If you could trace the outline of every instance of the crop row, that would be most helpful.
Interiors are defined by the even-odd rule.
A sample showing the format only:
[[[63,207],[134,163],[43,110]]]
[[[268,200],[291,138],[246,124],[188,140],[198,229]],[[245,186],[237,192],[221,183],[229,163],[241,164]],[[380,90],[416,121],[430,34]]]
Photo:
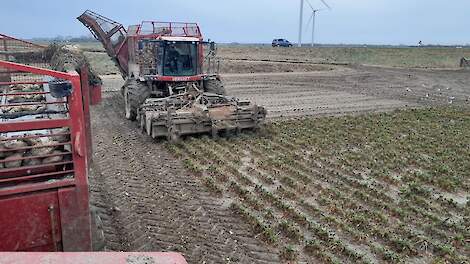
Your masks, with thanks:
[[[470,207],[469,203],[462,205],[440,194],[467,190],[469,179],[455,176],[455,172],[467,173],[469,168],[461,155],[470,154],[470,143],[464,132],[469,128],[470,120],[458,111],[444,110],[444,114],[431,110],[396,112],[366,117],[343,117],[285,121],[269,125],[262,134],[241,135],[237,138],[213,140],[207,137],[186,140],[180,145],[167,144],[168,149],[181,159],[187,168],[196,174],[204,185],[216,195],[232,200],[232,209],[252,226],[256,236],[279,249],[280,255],[283,259],[306,261],[314,259],[329,263],[348,262],[405,262],[409,259],[432,255],[435,261],[445,261],[457,263],[468,261],[468,247]],[[462,132],[450,135],[448,144],[437,145],[443,134],[445,119],[456,119],[453,129]],[[421,122],[419,129],[414,126],[415,122]],[[458,155],[452,160],[448,155]]]

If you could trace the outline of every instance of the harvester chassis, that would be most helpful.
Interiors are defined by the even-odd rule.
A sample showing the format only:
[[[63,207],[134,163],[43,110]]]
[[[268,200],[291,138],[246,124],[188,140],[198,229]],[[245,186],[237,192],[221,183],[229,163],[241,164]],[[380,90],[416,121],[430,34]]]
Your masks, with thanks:
[[[136,120],[138,108],[144,103],[147,98],[164,98],[172,95],[186,92],[188,88],[194,85],[202,88],[203,92],[221,95],[225,95],[226,91],[220,78],[217,74],[216,75],[208,76],[199,82],[191,82],[171,83],[155,82],[150,80],[144,81],[129,77],[121,88],[121,93],[124,99],[126,118],[130,120]],[[163,85],[166,87],[161,87]]]

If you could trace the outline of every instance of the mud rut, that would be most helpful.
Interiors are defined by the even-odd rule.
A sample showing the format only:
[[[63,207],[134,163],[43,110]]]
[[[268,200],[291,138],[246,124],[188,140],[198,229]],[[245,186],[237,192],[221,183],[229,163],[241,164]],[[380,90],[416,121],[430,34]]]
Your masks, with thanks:
[[[108,250],[117,251],[173,251],[182,252],[189,263],[220,263],[237,261],[241,263],[267,263],[278,262],[277,252],[268,248],[256,238],[249,227],[228,208],[229,204],[212,197],[202,186],[195,177],[185,172],[181,163],[170,155],[165,149],[162,143],[158,143],[139,133],[136,124],[125,120],[122,111],[121,96],[115,92],[106,94],[103,102],[92,110],[92,120],[94,147],[94,160],[90,180],[92,202],[97,208],[103,220]]]

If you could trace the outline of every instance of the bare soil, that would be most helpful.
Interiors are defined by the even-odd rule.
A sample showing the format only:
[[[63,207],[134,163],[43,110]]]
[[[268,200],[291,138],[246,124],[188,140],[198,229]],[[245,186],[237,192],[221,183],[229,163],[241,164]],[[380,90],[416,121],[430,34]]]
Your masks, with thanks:
[[[307,63],[335,64],[380,65],[385,66],[407,68],[450,68],[455,69],[460,67],[461,58],[466,57],[470,57],[470,48],[440,47],[427,47],[423,48],[411,47],[333,47],[273,48],[269,45],[224,45],[222,44],[218,46],[218,57],[224,60],[224,64],[231,60],[270,61],[309,62]],[[108,58],[101,45],[97,43],[76,43],[82,48],[101,74],[119,73],[113,62]]]
[[[269,46],[248,46],[244,45],[238,46],[228,46],[220,45],[218,49],[218,56],[224,59],[231,59],[283,61],[298,62],[323,63],[342,63],[364,65],[378,65],[395,67],[418,68],[459,68],[461,57],[470,57],[470,49],[466,48],[415,48],[397,47],[393,48],[387,47],[382,48],[378,47],[318,47],[312,48],[308,47],[298,48],[273,48]]]
[[[257,73],[245,73],[223,74],[224,84],[229,95],[256,102],[268,109],[268,118],[279,118],[305,116],[352,114],[389,111],[399,108],[440,105],[465,104],[470,104],[470,89],[467,85],[470,81],[470,76],[467,70],[441,70],[419,69],[406,69],[366,66],[350,66],[328,65],[329,70],[289,72],[262,72],[263,64],[257,66],[251,69]],[[103,76],[104,82],[104,91],[118,91],[124,81],[117,75]]]
[[[122,101],[119,93],[107,93],[102,104],[92,110],[92,119],[94,150],[93,162],[90,180],[92,201],[103,221],[108,250],[117,251],[174,251],[183,253],[189,263],[221,263],[237,261],[244,263],[271,263],[279,261],[275,251],[262,244],[252,235],[251,230],[241,219],[234,217],[224,201],[212,197],[199,182],[197,178],[186,171],[180,162],[167,152],[163,144],[156,143],[146,136],[138,132],[137,126],[124,118]]]
[[[224,75],[224,79],[228,92],[232,95],[245,99],[254,101],[267,107],[270,118],[315,115],[325,115],[350,114],[368,112],[386,111],[400,108],[435,105],[466,104],[470,103],[470,90],[466,84],[470,81],[470,76],[467,71],[445,70],[416,70],[358,66],[336,66],[336,70],[325,72],[293,73],[283,73]]]
[[[312,63],[295,63],[275,61],[265,61],[243,60],[239,60],[227,59],[220,61],[220,72],[224,74],[239,73],[262,73],[285,72],[307,72],[326,71],[330,71],[335,69],[332,65],[324,65]]]

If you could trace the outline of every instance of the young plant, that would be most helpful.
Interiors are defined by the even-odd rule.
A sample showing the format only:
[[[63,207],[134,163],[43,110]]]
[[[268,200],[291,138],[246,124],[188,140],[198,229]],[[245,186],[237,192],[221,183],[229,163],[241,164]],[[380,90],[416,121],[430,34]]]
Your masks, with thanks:
[[[283,233],[289,238],[295,241],[299,241],[304,238],[303,237],[300,230],[295,224],[290,221],[286,220],[284,220],[278,225],[278,229]]]
[[[291,245],[286,245],[281,252],[281,255],[280,255],[282,259],[290,261],[294,261],[296,260],[298,256],[298,252],[296,248],[295,247]]]

